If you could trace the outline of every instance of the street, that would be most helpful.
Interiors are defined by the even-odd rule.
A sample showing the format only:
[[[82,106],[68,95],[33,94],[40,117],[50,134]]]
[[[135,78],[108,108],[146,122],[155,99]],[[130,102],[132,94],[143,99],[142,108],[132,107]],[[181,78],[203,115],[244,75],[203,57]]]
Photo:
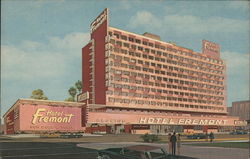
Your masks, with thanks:
[[[7,159],[17,159],[21,158],[30,159],[52,159],[50,158],[57,159],[95,159],[97,155],[97,154],[96,150],[92,149],[84,148],[77,147],[75,143],[58,143],[28,142],[1,142],[0,145],[0,158]]]

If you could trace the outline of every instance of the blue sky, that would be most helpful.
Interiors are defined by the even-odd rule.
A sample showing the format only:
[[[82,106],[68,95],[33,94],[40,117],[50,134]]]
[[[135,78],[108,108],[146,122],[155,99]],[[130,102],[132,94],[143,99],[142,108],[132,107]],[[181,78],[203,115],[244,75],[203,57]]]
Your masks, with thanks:
[[[90,1],[44,0],[24,0],[20,1],[14,0],[1,0],[1,10],[1,105],[2,115],[11,107],[18,98],[26,98],[30,97],[32,91],[39,88],[44,90],[46,96],[51,100],[64,100],[69,96],[67,91],[77,80],[81,80],[81,49],[89,40],[90,24],[99,13],[106,7],[110,9],[110,25],[121,29],[140,34],[146,32],[150,32],[161,36],[163,41],[172,41],[179,45],[201,52],[201,41],[204,39],[221,44],[221,58],[227,61],[228,106],[231,106],[232,101],[245,100],[249,100],[249,52],[250,48],[249,43],[250,13],[249,2],[245,1],[149,1],[138,1],[94,0]]]

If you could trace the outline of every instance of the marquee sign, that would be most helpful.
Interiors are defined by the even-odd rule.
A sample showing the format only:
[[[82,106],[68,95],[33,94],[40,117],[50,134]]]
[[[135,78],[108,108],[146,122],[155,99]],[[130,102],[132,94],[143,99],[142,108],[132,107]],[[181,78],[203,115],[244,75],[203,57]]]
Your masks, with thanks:
[[[202,52],[207,55],[214,57],[218,57],[216,58],[220,57],[220,48],[219,44],[214,43],[206,40],[203,40],[202,43]]]
[[[91,33],[97,29],[104,21],[108,19],[108,9],[107,8],[91,23]]]
[[[238,118],[232,117],[228,117],[224,116],[220,118],[216,117],[189,117],[179,116],[157,115],[147,114],[125,113],[114,113],[94,112],[89,112],[88,115],[88,123],[112,124],[128,124],[149,125],[191,125],[198,126],[196,125],[205,126],[234,126],[243,125],[246,123],[239,122]]]
[[[226,125],[227,121],[228,120],[223,120],[205,119],[198,119],[180,118],[181,119],[173,118],[140,118],[139,123],[142,124],[160,124],[177,125]]]

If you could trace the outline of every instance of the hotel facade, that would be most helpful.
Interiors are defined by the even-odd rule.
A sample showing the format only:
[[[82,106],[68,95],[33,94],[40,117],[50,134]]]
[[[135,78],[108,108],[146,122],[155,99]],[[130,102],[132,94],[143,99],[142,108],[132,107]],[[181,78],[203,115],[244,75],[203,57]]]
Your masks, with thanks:
[[[141,35],[115,28],[109,26],[108,9],[105,9],[91,24],[91,37],[90,41],[82,50],[82,57],[83,63],[82,68],[83,94],[79,96],[83,102],[87,103],[88,110],[87,123],[88,130],[91,131],[91,125],[96,124],[93,129],[95,130],[102,125],[109,125],[113,127],[111,130],[118,132],[122,130],[126,132],[135,133],[165,133],[171,131],[180,131],[184,132],[195,131],[219,131],[228,126],[234,126],[240,122],[237,123],[238,117],[227,117],[227,107],[226,64],[220,57],[220,45],[206,40],[202,40],[202,54],[172,43],[161,41],[159,36],[149,33],[145,33]]]
[[[187,48],[171,43],[162,41],[159,36],[149,33],[145,33],[141,35],[119,29],[109,26],[109,12],[106,8],[91,24],[91,34],[89,43],[82,48],[82,80],[83,84],[82,93],[78,95],[78,103],[76,103],[80,114],[76,115],[72,114],[71,118],[79,120],[75,130],[83,130],[90,133],[123,133],[121,132],[138,134],[149,133],[157,133],[164,134],[175,131],[187,133],[198,132],[211,132],[225,131],[235,127],[245,125],[238,117],[233,117],[227,116],[227,107],[226,64],[220,57],[220,45],[206,40],[202,40],[202,54]],[[36,121],[50,121],[50,119],[41,119],[42,114],[46,114],[46,112],[34,112],[29,122]],[[8,115],[9,110],[5,115],[5,120]],[[70,104],[66,105],[65,107],[70,107]],[[69,121],[69,116],[65,120]]]

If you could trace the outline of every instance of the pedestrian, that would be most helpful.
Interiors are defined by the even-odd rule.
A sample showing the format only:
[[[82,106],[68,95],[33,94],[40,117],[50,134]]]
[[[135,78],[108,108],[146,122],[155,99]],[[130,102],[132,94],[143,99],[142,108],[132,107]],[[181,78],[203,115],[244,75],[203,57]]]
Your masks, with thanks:
[[[208,133],[206,132],[205,136],[207,143],[208,141]]]
[[[210,140],[210,142],[213,142],[214,136],[213,132],[210,132],[209,136]]]
[[[170,142],[171,140],[172,150],[172,155],[175,155],[176,151],[176,146],[177,138],[175,134],[175,131],[172,136],[171,134]]]
[[[177,151],[178,155],[180,155],[181,141],[181,137],[180,132],[177,137]]]
[[[172,148],[171,141],[171,133],[169,133],[168,136],[168,153],[171,153],[171,146]]]

